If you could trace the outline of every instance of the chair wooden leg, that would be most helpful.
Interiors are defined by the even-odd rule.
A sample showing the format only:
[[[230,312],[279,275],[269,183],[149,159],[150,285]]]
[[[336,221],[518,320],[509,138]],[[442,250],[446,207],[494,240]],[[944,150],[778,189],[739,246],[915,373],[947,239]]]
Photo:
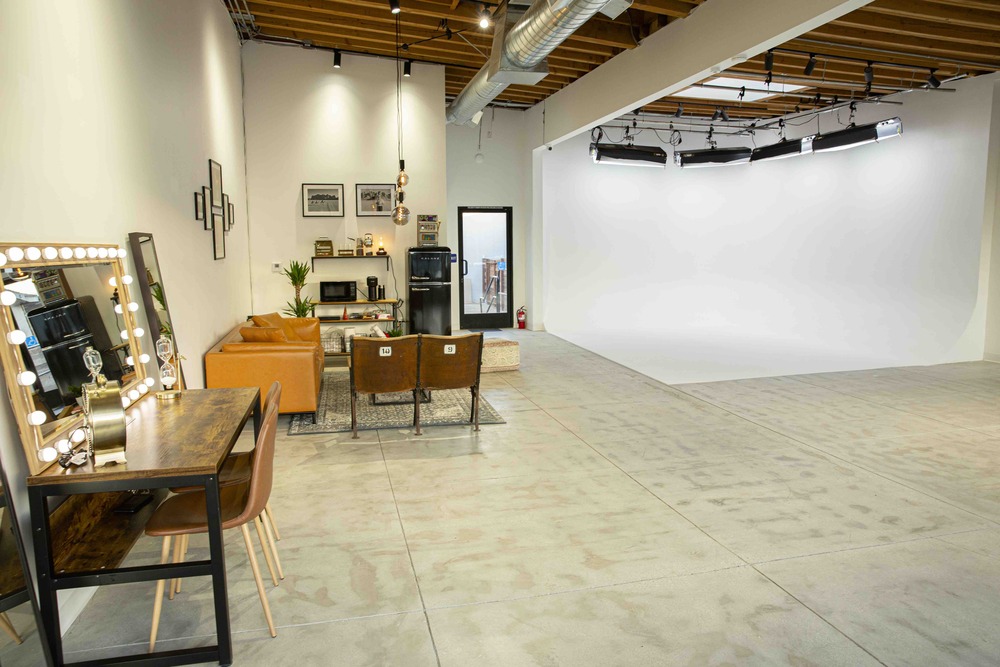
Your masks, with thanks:
[[[480,429],[479,424],[480,396],[479,387],[475,386],[473,389],[473,400],[474,422],[474,430],[478,432]]]
[[[153,615],[150,636],[149,653],[154,651],[160,617],[162,606],[162,601],[166,580],[158,579],[156,586],[156,590],[154,602]],[[167,563],[170,556],[171,536],[164,536],[161,554],[161,564]]]
[[[6,613],[0,613],[0,629],[2,629],[18,644],[22,644],[23,640],[16,631],[9,619]]]
[[[242,532],[247,550],[256,585],[270,633],[273,639],[277,634],[275,629],[260,572],[248,526],[245,523],[240,527]]]
[[[183,557],[183,544],[184,536],[178,536],[173,546],[173,555],[172,562],[176,564],[181,562]],[[179,591],[180,583],[180,579],[171,579],[168,595],[169,600],[174,600],[175,591]]]
[[[356,392],[352,391],[351,394],[351,413],[352,435],[352,439],[358,439],[357,420],[356,408],[357,398]]]
[[[265,504],[265,513],[268,523],[273,531],[275,541],[279,541],[282,539],[279,532],[278,528],[273,518],[273,514],[269,502]]]
[[[268,518],[266,508],[265,511],[260,518],[264,528],[270,550],[271,550],[275,565],[278,573],[279,579],[284,579],[284,575],[278,554],[270,521]]]
[[[414,390],[414,415],[415,435],[422,435],[420,420],[420,389],[418,388]]]
[[[254,523],[258,538],[261,544],[266,563],[273,582],[274,586],[278,586],[278,581],[272,557],[272,553],[265,536],[261,519],[259,516],[254,518]]]

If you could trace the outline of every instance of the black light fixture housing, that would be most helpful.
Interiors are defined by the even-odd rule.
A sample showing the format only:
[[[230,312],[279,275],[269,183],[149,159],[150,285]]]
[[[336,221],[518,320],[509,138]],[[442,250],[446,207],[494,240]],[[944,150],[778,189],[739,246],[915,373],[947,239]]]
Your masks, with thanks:
[[[411,72],[412,60],[405,60],[403,68],[403,77],[411,77]]]
[[[678,103],[677,109],[674,114],[673,114],[675,118],[679,118],[683,116],[684,110],[683,104]]]
[[[390,10],[392,14],[398,14],[400,11],[400,5],[399,0],[389,0],[389,4]]]
[[[873,61],[868,61],[868,62],[864,70],[864,77],[866,84],[871,84],[874,78],[873,65]]]
[[[737,147],[733,148],[714,148],[685,151],[674,151],[674,161],[677,166],[684,168],[700,167],[723,166],[746,163],[750,161],[752,150],[748,147]]]
[[[337,69],[341,69],[341,52],[339,49],[335,49],[334,54],[333,67]]]
[[[814,70],[816,66],[817,62],[815,54],[810,54],[807,62],[803,71],[804,76],[810,76]]]
[[[720,119],[721,115],[721,109],[717,106],[711,118],[712,121],[717,121]]]
[[[927,81],[928,85],[932,88],[940,88],[941,82],[935,75],[936,70],[931,68]]]
[[[488,10],[485,5],[481,5],[481,9],[478,13],[478,23],[480,28],[484,29],[488,28],[491,22],[491,16]]]
[[[841,150],[891,138],[901,135],[902,131],[901,119],[896,117],[879,122],[863,125],[852,125],[842,130],[815,137],[812,142],[813,152],[827,152]]]
[[[812,152],[812,146],[813,136],[808,136],[800,139],[788,140],[783,139],[777,143],[753,149],[750,159],[750,163],[788,158]]]
[[[731,120],[726,108],[723,107],[721,110],[721,118],[723,122],[730,122]]]
[[[774,60],[774,54],[773,50],[768,50],[765,55],[764,64],[766,71],[771,72],[773,68]]]
[[[667,154],[665,150],[659,147],[651,146],[635,146],[600,143],[592,143],[590,147],[590,153],[595,164],[612,164],[664,168],[667,162]]]

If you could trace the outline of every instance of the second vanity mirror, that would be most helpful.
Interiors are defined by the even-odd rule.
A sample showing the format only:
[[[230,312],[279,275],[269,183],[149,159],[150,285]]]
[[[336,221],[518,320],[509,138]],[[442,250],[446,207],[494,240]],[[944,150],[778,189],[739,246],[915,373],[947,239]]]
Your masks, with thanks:
[[[156,355],[157,362],[160,367],[169,362],[177,370],[178,389],[183,389],[185,385],[184,377],[179,359],[181,359],[173,323],[167,301],[167,296],[152,234],[144,232],[133,232],[128,235],[129,246],[136,269],[136,281],[143,303],[153,342],[164,336],[171,339],[173,355],[165,360]]]
[[[102,373],[110,380],[120,382],[123,406],[127,407],[149,393],[153,383],[144,370],[150,356],[143,351],[142,340],[146,334],[137,317],[139,306],[131,297],[132,276],[127,273],[123,260],[127,252],[115,245],[31,244],[0,244],[0,271],[4,280],[0,296],[0,355],[9,394],[30,470],[35,475],[52,465],[69,447],[80,446],[84,437],[82,387],[92,380],[82,357],[89,347],[99,352],[103,363]]]

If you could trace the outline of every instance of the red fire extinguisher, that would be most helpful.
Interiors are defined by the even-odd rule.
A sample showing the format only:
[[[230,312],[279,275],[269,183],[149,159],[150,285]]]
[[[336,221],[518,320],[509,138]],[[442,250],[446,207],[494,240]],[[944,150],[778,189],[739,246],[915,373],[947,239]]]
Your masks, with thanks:
[[[526,310],[524,306],[522,306],[516,311],[517,319],[517,324],[519,329],[526,329]]]

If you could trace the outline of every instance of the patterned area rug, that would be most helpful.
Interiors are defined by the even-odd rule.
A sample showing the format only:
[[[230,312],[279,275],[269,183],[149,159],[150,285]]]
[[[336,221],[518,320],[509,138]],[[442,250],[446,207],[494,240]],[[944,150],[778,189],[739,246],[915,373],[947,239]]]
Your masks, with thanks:
[[[312,414],[292,414],[288,435],[297,435],[351,431],[349,380],[349,374],[344,371],[323,374],[318,410],[319,422],[315,423]],[[413,420],[412,395],[405,393],[395,394],[380,394],[377,399],[381,403],[385,402],[410,401],[404,404],[372,405],[370,395],[358,396],[358,430],[368,430],[388,428],[411,428]],[[468,390],[434,390],[430,402],[421,403],[421,426],[456,425],[468,425],[471,408],[471,395]],[[497,424],[506,422],[485,399],[480,399],[480,424]]]

